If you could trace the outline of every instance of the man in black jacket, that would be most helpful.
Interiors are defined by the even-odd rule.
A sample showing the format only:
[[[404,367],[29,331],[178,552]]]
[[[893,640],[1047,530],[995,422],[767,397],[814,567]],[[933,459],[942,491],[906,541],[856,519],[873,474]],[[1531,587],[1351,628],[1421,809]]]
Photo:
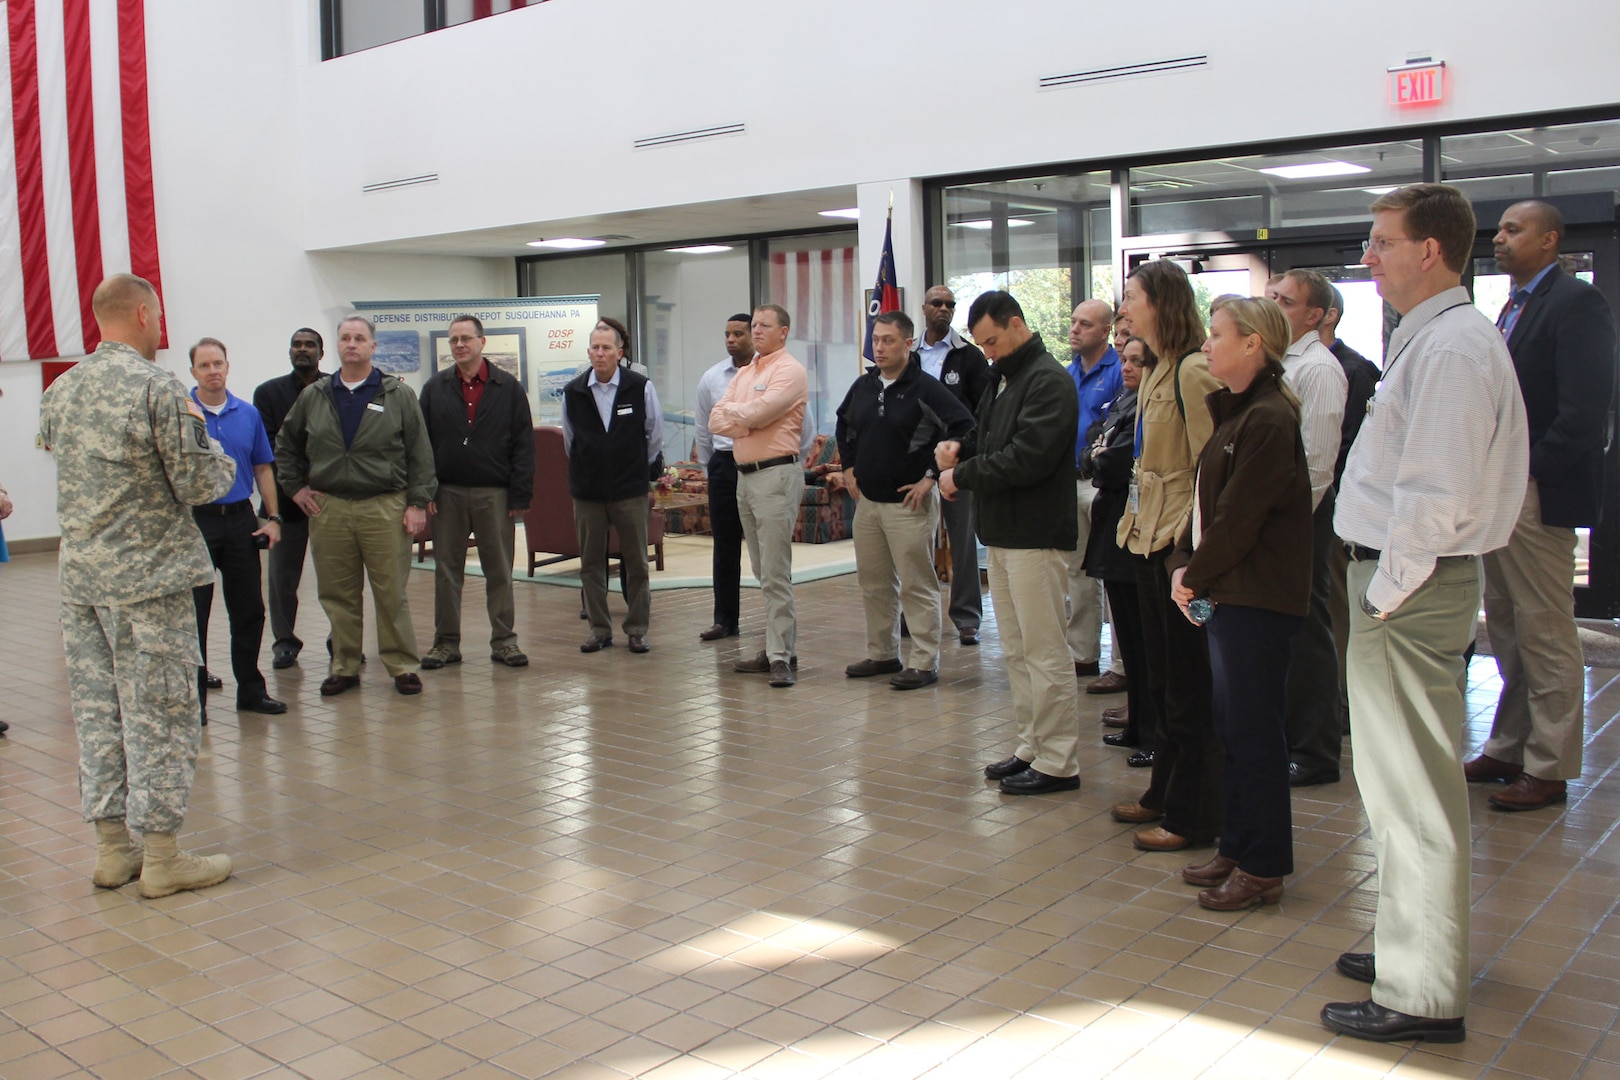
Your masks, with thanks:
[[[268,551],[268,605],[272,642],[272,667],[285,670],[295,664],[303,644],[295,632],[299,588],[309,540],[309,518],[277,482],[277,506],[283,518],[280,542]],[[253,405],[259,412],[272,448],[285,419],[303,388],[326,376],[319,368],[324,352],[324,342],[319,332],[305,326],[292,333],[289,350],[292,371],[258,385],[253,395]],[[261,512],[267,516],[272,508],[262,503]]]
[[[420,663],[425,671],[460,662],[461,604],[469,532],[475,539],[485,583],[486,603],[491,630],[491,661],[510,667],[524,667],[529,660],[516,644],[512,572],[516,519],[530,507],[534,470],[534,436],[527,392],[516,379],[483,358],[484,331],[479,319],[466,314],[453,319],[448,329],[453,365],[425,380],[419,400],[432,445],[439,488],[429,507],[435,563],[435,641]]]
[[[1484,602],[1489,633],[1503,683],[1492,732],[1481,755],[1464,766],[1470,781],[1506,780],[1510,786],[1490,797],[1491,807],[1511,811],[1531,810],[1566,801],[1566,781],[1581,776],[1584,733],[1584,661],[1573,613],[1575,529],[1599,524],[1605,488],[1604,458],[1612,432],[1616,358],[1613,316],[1600,292],[1560,270],[1557,251],[1564,232],[1562,214],[1546,202],[1515,203],[1502,214],[1494,243],[1498,267],[1512,276],[1514,293],[1497,321],[1513,359],[1530,429],[1530,473],[1525,500],[1508,546],[1486,555]]]
[[[931,555],[939,518],[934,448],[943,438],[963,439],[972,427],[972,415],[942,384],[924,372],[911,353],[914,324],[903,312],[893,311],[875,316],[872,337],[874,367],[854,381],[837,413],[837,440],[844,469],[837,481],[857,502],[854,524],[854,545],[867,629],[867,657],[845,669],[851,679],[889,674],[891,686],[902,691],[936,683],[942,623],[938,582]],[[910,662],[902,667],[899,657],[898,617],[903,606],[910,631]]]
[[[951,290],[942,284],[927,289],[923,307],[924,334],[915,343],[922,370],[937,379],[972,415],[990,379],[988,363],[979,348],[956,332],[951,325],[957,303]],[[952,568],[948,613],[963,645],[978,645],[982,605],[977,541],[973,529],[971,493],[963,492],[957,499],[941,501],[940,514],[951,546]]]
[[[985,767],[985,777],[1000,781],[1001,792],[1019,795],[1078,789],[1078,692],[1064,630],[1068,556],[1076,547],[1078,534],[1074,460],[1079,405],[1071,377],[1024,322],[1020,306],[1008,293],[996,291],[979,295],[969,311],[968,328],[992,364],[992,380],[978,407],[976,428],[964,442],[945,440],[936,449],[941,495],[951,499],[960,489],[974,492],[979,536],[989,549],[989,577],[1019,730],[1017,749],[1011,757]]]
[[[661,466],[663,438],[661,409],[654,387],[648,378],[620,365],[625,345],[616,328],[600,322],[589,337],[589,369],[568,382],[563,395],[563,429],[568,458],[568,476],[581,555],[581,579],[591,632],[579,649],[590,654],[614,644],[607,606],[606,570],[609,528],[618,530],[628,613],[623,625],[631,653],[646,653],[651,649],[646,637],[650,619],[650,592],[647,559],[649,477]]]

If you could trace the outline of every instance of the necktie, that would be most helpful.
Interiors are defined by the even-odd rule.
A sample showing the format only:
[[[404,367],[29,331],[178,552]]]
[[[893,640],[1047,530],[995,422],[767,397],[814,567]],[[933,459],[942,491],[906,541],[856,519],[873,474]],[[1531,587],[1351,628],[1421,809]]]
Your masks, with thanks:
[[[1509,302],[1500,313],[1497,323],[1499,329],[1505,338],[1510,337],[1528,299],[1530,294],[1525,288],[1515,291]]]

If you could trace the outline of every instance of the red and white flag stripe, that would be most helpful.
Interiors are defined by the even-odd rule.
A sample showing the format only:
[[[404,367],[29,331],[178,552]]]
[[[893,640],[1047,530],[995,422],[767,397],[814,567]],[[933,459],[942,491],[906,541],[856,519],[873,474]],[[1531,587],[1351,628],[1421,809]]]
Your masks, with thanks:
[[[0,86],[0,116],[10,122],[0,140],[0,361],[78,356],[94,349],[100,338],[89,305],[94,288],[109,272],[130,271],[150,280],[161,291],[148,116],[144,0],[6,0],[0,44],[9,61],[8,76]]]
[[[771,300],[787,309],[792,320],[792,338],[823,343],[853,343],[858,342],[860,295],[856,280],[856,248],[846,247],[813,251],[775,252],[770,255],[768,284]]]

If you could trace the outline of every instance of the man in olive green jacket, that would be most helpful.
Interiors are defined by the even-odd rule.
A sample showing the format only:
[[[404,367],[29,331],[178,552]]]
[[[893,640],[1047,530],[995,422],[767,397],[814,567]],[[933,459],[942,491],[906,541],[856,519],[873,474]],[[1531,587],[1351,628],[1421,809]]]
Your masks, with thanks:
[[[324,696],[338,695],[359,684],[363,623],[362,571],[371,584],[380,655],[400,694],[420,694],[419,655],[405,590],[412,536],[426,525],[426,507],[437,491],[431,445],[416,396],[403,382],[372,367],[376,331],[368,319],[353,315],[338,324],[338,347],[342,368],[329,379],[307,387],[294,404],[277,436],[277,480],[310,519],[310,540],[321,603],[331,625],[332,669],[319,688]]]

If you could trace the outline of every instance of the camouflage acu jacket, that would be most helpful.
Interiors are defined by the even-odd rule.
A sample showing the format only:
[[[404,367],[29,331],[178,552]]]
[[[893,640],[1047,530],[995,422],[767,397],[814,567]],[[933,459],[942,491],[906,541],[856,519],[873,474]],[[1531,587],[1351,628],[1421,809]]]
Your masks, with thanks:
[[[213,566],[189,508],[223,497],[234,481],[235,464],[208,435],[204,421],[190,412],[182,382],[123,343],[103,342],[96,352],[55,380],[41,401],[40,435],[54,455],[58,485],[58,517],[62,538],[59,564],[61,597],[65,602],[95,605],[127,604],[185,590],[212,580]]]

